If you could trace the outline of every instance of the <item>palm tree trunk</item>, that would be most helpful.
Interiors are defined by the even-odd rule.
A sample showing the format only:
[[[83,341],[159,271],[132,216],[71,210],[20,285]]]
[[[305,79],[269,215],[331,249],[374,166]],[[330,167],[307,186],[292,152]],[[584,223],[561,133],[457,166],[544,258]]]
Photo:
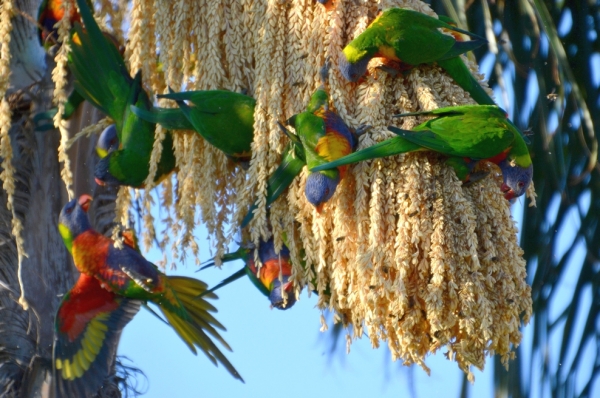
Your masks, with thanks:
[[[29,17],[18,15],[13,20],[13,30],[11,40],[12,69],[11,88],[11,108],[13,112],[13,124],[10,132],[16,176],[15,209],[23,224],[24,249],[28,256],[22,263],[22,284],[29,309],[24,310],[17,302],[21,292],[18,276],[18,264],[15,239],[11,232],[12,213],[6,207],[6,192],[0,192],[0,395],[12,397],[49,397],[52,372],[52,347],[54,336],[54,317],[62,297],[73,285],[77,272],[57,230],[57,219],[61,208],[68,199],[60,174],[61,165],[58,161],[57,150],[61,136],[57,130],[36,133],[31,118],[35,113],[51,108],[52,85],[49,77],[53,61],[47,58],[48,68],[40,62],[37,29]],[[80,140],[69,152],[74,172],[74,188],[76,195],[93,192],[93,170],[96,160],[93,147],[95,138]],[[83,127],[100,119],[101,115],[89,105],[82,107],[72,119],[69,130],[71,136]],[[17,0],[14,7],[22,13],[36,17],[40,0]],[[112,377],[103,388],[103,396],[119,396],[116,380]],[[112,215],[110,211],[99,211],[96,205],[96,214],[103,214],[102,225],[109,225]],[[110,200],[103,203],[111,208]]]

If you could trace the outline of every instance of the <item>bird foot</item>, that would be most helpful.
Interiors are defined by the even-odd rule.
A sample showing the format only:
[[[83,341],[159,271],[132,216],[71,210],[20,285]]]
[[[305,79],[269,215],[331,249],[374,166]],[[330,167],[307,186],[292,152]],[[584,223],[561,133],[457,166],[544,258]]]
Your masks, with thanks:
[[[372,126],[370,125],[363,124],[354,129],[354,132],[357,137],[358,137],[364,134],[372,128]]]
[[[478,171],[475,171],[469,174],[469,176],[468,180],[463,183],[464,188],[465,187],[469,187],[485,178],[486,177],[490,174],[490,170],[482,170]]]
[[[327,56],[324,64],[319,73],[321,82],[321,84],[324,88],[328,79],[329,74],[329,70],[331,66],[331,61],[330,56]]]

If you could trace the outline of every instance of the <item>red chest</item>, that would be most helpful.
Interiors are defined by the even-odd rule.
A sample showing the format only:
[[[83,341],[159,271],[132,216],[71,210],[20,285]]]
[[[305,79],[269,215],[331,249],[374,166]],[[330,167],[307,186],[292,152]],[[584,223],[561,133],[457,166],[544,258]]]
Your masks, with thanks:
[[[75,265],[79,271],[88,274],[95,274],[104,266],[111,242],[110,239],[94,231],[86,231],[78,236],[73,242],[72,252]]]

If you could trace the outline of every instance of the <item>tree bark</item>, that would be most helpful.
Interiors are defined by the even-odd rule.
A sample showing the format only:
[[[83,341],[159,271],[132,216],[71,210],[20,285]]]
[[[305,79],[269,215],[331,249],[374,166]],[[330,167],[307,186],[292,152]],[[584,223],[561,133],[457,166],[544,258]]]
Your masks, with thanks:
[[[40,0],[17,0],[15,6],[18,11],[13,19],[13,30],[11,38],[11,79],[10,98],[13,120],[10,136],[14,155],[13,161],[16,171],[15,209],[24,226],[23,236],[25,250],[28,256],[22,263],[22,280],[29,309],[25,310],[17,303],[20,293],[16,247],[11,225],[12,213],[6,209],[7,198],[5,191],[0,190],[0,396],[17,397],[51,397],[52,359],[52,348],[54,337],[54,317],[63,295],[72,287],[78,274],[58,232],[57,225],[59,212],[68,199],[60,173],[62,165],[58,162],[57,149],[61,138],[58,130],[36,132],[30,118],[37,113],[50,109],[53,86],[50,78],[53,62],[44,52],[38,41],[35,21]],[[69,152],[74,176],[74,190],[76,195],[94,192],[93,170],[97,159],[94,151],[95,137],[78,141]],[[95,196],[101,195],[102,199],[93,204],[91,219],[105,231],[112,225],[115,191],[95,192]],[[82,127],[98,120],[103,116],[88,104],[84,104],[71,119],[69,130],[71,136],[80,131]],[[116,377],[110,377],[102,388],[101,396],[120,397]]]

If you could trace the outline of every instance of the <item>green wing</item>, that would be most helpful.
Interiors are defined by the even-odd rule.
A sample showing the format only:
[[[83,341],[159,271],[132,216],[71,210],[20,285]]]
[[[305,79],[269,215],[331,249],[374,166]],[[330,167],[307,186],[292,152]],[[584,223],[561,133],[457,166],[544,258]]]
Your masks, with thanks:
[[[142,86],[141,77],[141,70],[136,75],[134,80],[130,86],[130,90],[126,99],[127,106],[124,108],[122,129],[119,139],[122,149],[137,153],[141,156],[149,156],[152,150],[154,138],[155,125],[140,118],[132,111],[130,105],[134,105],[139,108],[146,109],[151,109],[150,101],[145,91]]]
[[[323,118],[317,116],[310,112],[306,111],[292,117],[290,121],[295,129],[304,149],[306,163],[309,169],[323,163],[324,159],[316,152],[316,149],[320,139],[326,136],[326,126]]]
[[[411,131],[403,130],[393,127],[388,127],[391,131],[419,146],[450,156],[466,157],[476,159],[486,159],[496,156],[513,145],[518,132],[508,120],[500,108],[493,106],[472,105],[455,107],[441,108],[428,113],[422,113],[439,116],[421,124]]]
[[[72,33],[70,42],[72,50],[69,56],[69,66],[75,78],[75,89],[88,101],[108,115],[115,121],[117,131],[120,132],[122,128],[123,117],[132,80],[126,67],[123,58],[114,44],[104,36],[94,19],[90,9],[85,0],[77,0],[81,16],[86,28],[85,30],[76,22]]]
[[[256,102],[252,97],[241,94],[223,90],[211,90],[209,91],[193,91],[167,94],[158,96],[160,98],[166,98],[176,100],[182,111],[197,132],[211,144],[236,160],[247,160],[250,155],[254,129],[254,110]],[[188,106],[183,100],[189,100],[194,106]]]
[[[180,108],[164,108],[154,107],[149,110],[132,105],[130,108],[135,115],[149,122],[159,124],[165,128],[171,130],[193,130],[194,128],[188,119],[184,114]]]

